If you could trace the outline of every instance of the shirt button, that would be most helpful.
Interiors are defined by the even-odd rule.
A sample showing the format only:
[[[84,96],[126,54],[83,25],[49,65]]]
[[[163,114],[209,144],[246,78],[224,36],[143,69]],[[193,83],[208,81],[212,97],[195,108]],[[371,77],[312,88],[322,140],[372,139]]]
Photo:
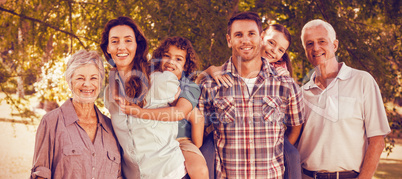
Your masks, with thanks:
[[[95,170],[95,167],[91,168],[94,170]]]
[[[253,143],[253,140],[249,140],[250,143]]]
[[[97,154],[93,153],[92,156],[95,157],[96,155]]]

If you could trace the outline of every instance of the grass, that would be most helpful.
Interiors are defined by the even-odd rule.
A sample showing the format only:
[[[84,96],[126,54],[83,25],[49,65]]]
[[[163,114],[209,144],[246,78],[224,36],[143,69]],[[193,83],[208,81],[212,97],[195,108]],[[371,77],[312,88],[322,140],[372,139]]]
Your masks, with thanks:
[[[376,177],[374,178],[389,179],[401,179],[402,177],[402,160],[392,159],[381,159],[380,163],[374,176]]]

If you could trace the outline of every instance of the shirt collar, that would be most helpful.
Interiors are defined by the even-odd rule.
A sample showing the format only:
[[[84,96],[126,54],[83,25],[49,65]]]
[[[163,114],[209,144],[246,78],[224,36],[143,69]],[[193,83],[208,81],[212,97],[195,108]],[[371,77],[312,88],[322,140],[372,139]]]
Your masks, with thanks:
[[[65,102],[63,104],[60,108],[63,114],[64,119],[65,123],[66,126],[70,125],[74,123],[79,120],[73,105],[72,102],[72,97]]]
[[[341,68],[337,76],[337,78],[339,78],[341,80],[346,80],[350,78],[351,78],[352,72],[352,68],[348,66],[343,62],[341,64]]]
[[[185,82],[190,81],[187,77],[186,73],[183,71],[181,77],[182,78],[178,81],[184,81]]]
[[[115,81],[110,81],[109,79],[109,85],[117,83],[119,87],[119,93],[129,101],[132,103],[137,104],[144,100],[149,88],[148,80],[142,72],[135,70],[133,70],[131,75],[137,75],[143,81],[141,89],[141,94],[137,97],[133,99],[134,98],[131,98],[127,97],[125,89],[125,84],[120,75],[117,69],[118,68],[112,68],[109,73],[109,78]],[[114,85],[113,88],[115,87]]]
[[[98,121],[101,127],[108,133],[110,132],[108,131],[112,131],[112,128],[111,130],[110,125],[107,125],[107,121],[105,120],[106,116],[103,115],[97,107],[98,106],[94,105],[95,110],[96,110]]]
[[[79,121],[77,114],[75,110],[72,102],[72,98],[70,98],[60,107],[61,111],[62,111],[65,123],[65,126],[68,126],[75,123]],[[98,108],[94,105],[95,110],[97,114],[98,121],[100,125],[107,133],[110,129],[111,130],[106,123],[104,117]]]
[[[276,76],[277,74],[275,70],[273,68],[265,58],[261,57],[262,65],[261,69],[258,75],[262,77],[263,78],[267,78],[271,76]],[[240,77],[240,75],[234,65],[232,61],[232,57],[230,57],[228,61],[223,65],[223,70],[224,74],[231,74],[236,77]]]
[[[341,63],[341,67],[337,75],[336,79],[342,80],[346,80],[350,78],[351,77],[352,69],[352,68],[348,66],[343,62]],[[307,90],[315,87],[319,87],[314,83],[314,80],[316,76],[316,72],[314,72],[311,76],[309,82],[306,83],[303,88]]]
[[[112,68],[114,69],[111,69],[109,73],[114,76],[114,79],[122,89],[124,89],[124,85],[123,81],[118,72],[116,68]]]

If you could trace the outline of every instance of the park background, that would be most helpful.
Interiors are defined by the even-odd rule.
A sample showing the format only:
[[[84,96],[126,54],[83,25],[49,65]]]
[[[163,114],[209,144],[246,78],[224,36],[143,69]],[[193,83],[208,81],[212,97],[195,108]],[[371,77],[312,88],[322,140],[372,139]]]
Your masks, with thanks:
[[[288,0],[178,0],[172,1],[162,0],[5,0],[0,0],[0,146],[0,178],[28,178],[31,166],[36,128],[42,116],[50,109],[62,104],[71,94],[64,79],[65,62],[70,55],[81,49],[101,51],[99,47],[102,30],[107,21],[122,15],[132,17],[142,29],[149,41],[150,54],[154,50],[160,41],[169,36],[183,36],[191,41],[200,58],[200,71],[211,65],[219,65],[228,59],[231,53],[225,38],[227,21],[237,11],[252,11],[258,13],[262,18],[264,28],[269,24],[278,23],[287,27],[292,35],[292,42],[288,50],[294,69],[293,76],[299,85],[305,84],[312,67],[305,56],[300,37],[301,29],[307,21],[318,18],[325,20],[334,26],[340,44],[337,53],[338,60],[352,67],[369,72],[376,80],[380,87],[392,132],[386,139],[387,145],[381,159],[379,168],[375,176],[379,178],[402,178],[402,143],[400,136],[402,125],[402,96],[401,55],[402,51],[401,36],[402,15],[401,8],[402,4],[400,0],[308,0],[304,1]],[[102,94],[96,104],[107,114],[103,107]],[[106,70],[111,68],[105,63]]]

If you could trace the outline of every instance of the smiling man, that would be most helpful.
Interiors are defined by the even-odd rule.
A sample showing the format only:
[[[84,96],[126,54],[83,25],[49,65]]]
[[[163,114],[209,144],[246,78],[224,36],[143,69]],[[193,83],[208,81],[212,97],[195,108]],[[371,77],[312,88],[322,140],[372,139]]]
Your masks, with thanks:
[[[298,147],[303,169],[303,178],[372,178],[377,167],[381,153],[384,148],[384,136],[388,134],[390,130],[379,88],[377,84],[373,78],[369,73],[351,68],[344,63],[339,63],[335,55],[338,48],[338,42],[335,31],[329,23],[321,20],[312,20],[303,27],[301,35],[302,43],[307,57],[311,64],[315,65],[315,73],[311,76],[310,81],[303,86],[303,95],[306,106],[305,114],[306,120]]]
[[[298,126],[304,122],[303,111],[302,92],[290,76],[279,76],[275,70],[261,54],[262,37],[261,39],[262,26],[260,18],[256,13],[244,12],[235,15],[228,21],[227,37],[228,47],[232,49],[232,57],[223,65],[222,74],[229,74],[235,83],[230,87],[219,87],[214,79],[206,77],[201,82],[201,95],[198,106],[206,118],[207,132],[213,132],[216,152],[216,173],[215,178],[283,178],[284,169],[283,152],[285,126]]]

